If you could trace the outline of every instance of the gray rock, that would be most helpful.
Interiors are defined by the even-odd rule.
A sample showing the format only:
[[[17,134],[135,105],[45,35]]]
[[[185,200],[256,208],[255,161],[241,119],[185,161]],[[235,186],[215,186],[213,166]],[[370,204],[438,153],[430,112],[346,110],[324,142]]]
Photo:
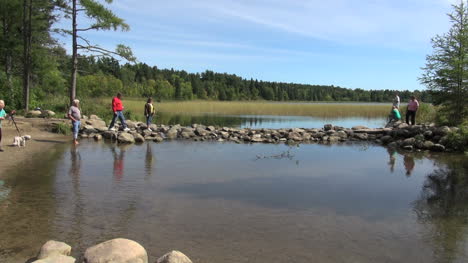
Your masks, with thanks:
[[[54,112],[50,110],[44,110],[43,112],[42,110],[40,117],[49,118],[55,116],[55,112]]]
[[[413,146],[411,145],[404,145],[402,148],[406,150],[411,151],[413,150]]]
[[[97,119],[90,119],[85,121],[85,124],[90,125],[94,127],[98,127],[107,128],[106,125],[106,124],[103,120]]]
[[[157,259],[156,263],[192,263],[192,261],[185,255],[179,251],[172,251],[168,253],[167,253],[158,259]]]
[[[34,111],[29,111],[26,115],[27,118],[37,118],[41,116],[42,112],[40,111],[32,110]]]
[[[157,131],[158,130],[158,126],[155,124],[150,124],[149,128],[154,131]]]
[[[147,129],[146,129],[142,131],[142,135],[146,137],[146,136],[150,136],[154,133],[153,132]]]
[[[102,133],[102,135],[105,139],[112,140],[116,140],[117,138],[117,133],[113,131],[106,131]]]
[[[72,257],[63,255],[50,255],[52,256],[41,259],[33,261],[32,263],[75,263],[76,261],[76,259]]]
[[[137,127],[137,123],[130,120],[127,120],[126,123],[128,128],[132,129],[136,129]]]
[[[171,128],[167,131],[166,135],[168,139],[173,139],[177,138],[178,133],[178,129],[177,127],[173,127]]]
[[[409,125],[405,123],[401,123],[397,125],[396,128],[401,129],[407,128]]]
[[[206,127],[206,130],[213,132],[216,130],[214,126],[210,126]]]
[[[388,146],[388,147],[393,149],[398,148],[398,143],[394,141],[394,142],[389,143]]]
[[[134,141],[137,143],[143,143],[145,140],[145,138],[141,135],[137,133],[133,133],[135,134],[132,134],[134,138]]]
[[[97,141],[102,140],[102,135],[100,134],[96,134],[92,137]]]
[[[393,137],[388,135],[384,135],[386,136],[383,136],[379,139],[381,140],[383,144],[387,144],[393,141]]]
[[[298,133],[294,132],[290,132],[287,137],[289,140],[298,141],[302,141],[304,140],[302,136]]]
[[[164,141],[164,138],[160,136],[156,136],[154,139],[154,143],[155,142],[159,143]]]
[[[56,241],[52,240],[49,240],[42,246],[39,253],[37,257],[39,259],[43,259],[49,257],[53,255],[62,255],[69,256],[71,252],[71,246],[63,242]]]
[[[434,131],[434,134],[442,137],[443,136],[448,135],[446,134],[450,133],[451,129],[447,126],[443,126],[438,128]]]
[[[424,141],[424,149],[432,149],[432,148],[434,145],[435,144],[431,141]]]
[[[333,126],[332,124],[325,124],[324,126],[324,130],[327,131],[332,130]]]
[[[354,133],[353,137],[360,140],[368,140],[368,134],[366,133]]]
[[[355,130],[362,130],[369,129],[369,128],[365,126],[361,126],[360,125],[356,126],[353,126],[352,128],[353,132]]]
[[[107,262],[118,263],[148,263],[148,257],[145,249],[141,245],[134,241],[126,239],[121,238],[117,238],[99,244],[89,248],[85,251],[84,258],[85,263],[103,263]]]
[[[334,143],[332,142],[336,142],[340,141],[340,137],[336,136],[330,136],[328,139],[328,141]]]
[[[129,133],[123,132],[118,135],[117,140],[120,143],[135,143],[135,140],[133,135]]]
[[[201,127],[197,127],[194,132],[196,135],[201,136],[206,136],[208,132],[204,129]]]
[[[423,134],[426,139],[431,139],[433,136],[433,132],[430,130],[425,130]]]
[[[434,144],[430,149],[433,151],[438,151],[440,152],[445,151],[445,146],[444,146],[440,144]]]
[[[407,145],[413,146],[415,144],[416,140],[415,138],[408,138],[404,140],[403,141],[402,146],[409,146]]]
[[[341,130],[337,132],[336,133],[335,135],[343,139],[346,139],[347,137],[348,136],[346,132],[342,130]]]
[[[82,132],[88,134],[95,133],[99,132],[95,129],[94,128],[94,127],[90,125],[84,125],[83,130],[82,128]]]
[[[181,133],[181,137],[185,139],[189,139],[190,138],[195,137],[195,133],[191,131],[182,131]]]

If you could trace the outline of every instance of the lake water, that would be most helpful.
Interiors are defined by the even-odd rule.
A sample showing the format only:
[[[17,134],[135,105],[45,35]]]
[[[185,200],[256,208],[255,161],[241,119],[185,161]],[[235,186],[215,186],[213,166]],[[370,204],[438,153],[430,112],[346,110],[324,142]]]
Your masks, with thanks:
[[[349,128],[359,125],[363,125],[372,128],[384,127],[386,123],[386,118],[352,117],[344,117],[330,118],[306,116],[288,116],[266,115],[230,115],[208,114],[200,114],[196,115],[182,114],[158,113],[158,115],[155,119],[155,123],[169,125],[180,124],[184,126],[188,126],[194,123],[209,125],[226,126],[240,128],[252,128],[256,129],[265,128],[273,129],[288,128],[322,128],[326,124],[330,123],[334,125]]]
[[[152,263],[159,256],[174,249],[184,252],[195,262],[322,262],[465,262],[468,251],[468,180],[464,177],[468,172],[468,160],[466,156],[453,154],[432,154],[396,152],[383,147],[364,144],[323,145],[313,144],[296,147],[267,144],[243,144],[179,141],[122,146],[83,140],[80,146],[61,145],[18,167],[7,175],[1,175],[0,192],[0,262],[22,262],[35,255],[42,244],[49,239],[64,241],[73,247],[72,255],[79,259],[81,254],[87,247],[112,238],[123,237],[135,240],[145,247]]]

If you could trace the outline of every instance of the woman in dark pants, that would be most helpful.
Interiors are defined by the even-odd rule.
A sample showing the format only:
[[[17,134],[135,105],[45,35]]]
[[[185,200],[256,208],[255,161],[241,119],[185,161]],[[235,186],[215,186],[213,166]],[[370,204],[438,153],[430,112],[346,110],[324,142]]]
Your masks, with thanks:
[[[416,124],[415,120],[416,112],[417,111],[419,107],[419,103],[416,99],[415,96],[411,96],[411,98],[409,102],[407,107],[406,118],[406,123],[409,124],[410,124],[410,117],[411,119],[411,125],[415,125]]]

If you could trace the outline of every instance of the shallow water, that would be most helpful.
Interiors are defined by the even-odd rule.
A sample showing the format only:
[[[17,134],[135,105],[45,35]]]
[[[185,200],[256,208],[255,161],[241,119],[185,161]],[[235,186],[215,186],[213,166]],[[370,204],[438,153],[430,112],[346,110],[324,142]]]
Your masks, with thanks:
[[[288,116],[266,115],[231,115],[209,114],[193,114],[195,115],[183,114],[158,113],[155,119],[155,123],[169,125],[180,124],[187,127],[193,123],[197,123],[207,125],[214,125],[241,128],[252,128],[256,129],[265,128],[273,129],[288,128],[322,128],[325,124],[330,123],[334,125],[349,128],[359,125],[363,125],[371,128],[384,127],[386,123],[385,118],[351,117],[342,117],[332,118],[305,116]]]
[[[173,249],[181,250],[196,262],[465,262],[468,250],[467,236],[468,182],[463,176],[468,172],[467,157],[460,155],[407,154],[388,150],[382,147],[363,144],[323,145],[313,144],[296,147],[266,144],[201,143],[180,141],[121,146],[83,141],[78,148],[62,145],[37,157],[35,161],[23,164],[7,175],[1,175],[4,182],[0,187],[6,193],[0,200],[0,262],[23,262],[35,254],[42,244],[49,239],[61,240],[73,246],[72,255],[80,259],[80,253],[88,247],[111,238],[124,237],[135,240],[145,247],[152,263],[159,256]]]

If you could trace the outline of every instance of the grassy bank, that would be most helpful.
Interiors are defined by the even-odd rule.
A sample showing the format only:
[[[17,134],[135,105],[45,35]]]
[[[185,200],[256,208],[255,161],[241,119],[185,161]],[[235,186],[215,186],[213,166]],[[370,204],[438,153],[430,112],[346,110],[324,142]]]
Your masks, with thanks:
[[[199,100],[197,101],[172,101],[155,103],[157,111],[170,114],[185,115],[215,114],[226,115],[272,115],[295,116],[308,116],[326,118],[328,119],[348,117],[381,118],[385,118],[389,113],[391,108],[391,104],[369,103],[311,103],[305,102],[301,103],[295,102],[285,103],[262,101],[207,101]],[[86,115],[95,114],[108,121],[112,118],[111,105],[111,98],[85,98],[81,100],[82,113]],[[144,98],[124,98],[125,112],[127,118],[135,120],[143,120],[143,109],[146,99]],[[64,97],[52,97],[49,101],[41,103],[39,106],[44,109],[49,109],[55,111],[59,116],[63,116],[67,109],[68,99]],[[429,104],[422,104],[418,112],[417,119],[418,122],[431,122],[435,120],[436,112],[435,107]],[[402,106],[401,111],[403,119],[406,110],[406,106]]]

